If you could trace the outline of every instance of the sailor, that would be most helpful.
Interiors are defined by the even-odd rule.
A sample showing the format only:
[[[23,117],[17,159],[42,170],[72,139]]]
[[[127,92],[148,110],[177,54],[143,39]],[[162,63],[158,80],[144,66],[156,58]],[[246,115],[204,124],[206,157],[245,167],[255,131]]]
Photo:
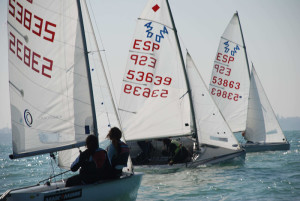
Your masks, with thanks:
[[[169,165],[173,165],[175,163],[184,163],[189,161],[190,159],[190,155],[187,149],[179,142],[175,140],[170,140],[169,138],[165,138],[164,140],[163,138],[163,143],[167,148],[167,154],[168,152],[170,157],[168,161]]]
[[[152,146],[151,140],[141,140],[143,141],[138,141],[137,143],[141,150],[141,152],[136,156],[138,157],[134,158],[133,162],[139,164],[146,164],[150,162],[151,157],[151,153],[153,153],[154,149],[153,144]]]
[[[253,141],[248,140],[246,137],[246,131],[244,131],[243,130],[242,135],[246,141],[246,143],[250,143],[253,144]]]
[[[107,148],[108,157],[111,165],[112,165],[113,169],[113,176],[116,178],[120,177],[122,174],[122,169],[125,167],[127,167],[127,163],[129,155],[129,149],[128,145],[121,141],[122,133],[119,128],[115,127],[112,127],[107,136],[111,141],[110,145]]]
[[[107,152],[103,149],[99,147],[98,140],[95,135],[89,135],[86,139],[86,145],[87,149],[83,152],[80,152],[80,154],[72,164],[71,167],[71,171],[75,172],[80,168],[79,174],[71,177],[67,179],[66,183],[66,187],[93,183],[100,180],[112,178],[112,168],[110,164],[108,159]]]

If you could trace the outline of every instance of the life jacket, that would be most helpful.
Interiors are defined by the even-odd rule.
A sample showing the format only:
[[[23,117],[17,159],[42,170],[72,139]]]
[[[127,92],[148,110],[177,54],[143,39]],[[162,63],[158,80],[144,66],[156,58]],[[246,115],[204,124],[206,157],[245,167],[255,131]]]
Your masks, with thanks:
[[[182,148],[182,144],[179,142],[175,140],[172,140],[171,143],[175,145],[176,145],[175,154],[177,154],[181,149]]]
[[[89,159],[85,161],[80,171],[80,174],[85,175],[86,178],[88,178],[88,175],[95,177],[99,179],[104,179],[108,177],[111,173],[112,169],[108,159],[107,152],[104,150],[100,148],[98,148],[93,155],[88,158]]]
[[[121,166],[126,167],[127,165],[127,163],[129,155],[129,149],[128,145],[121,141],[119,141],[118,146],[119,146],[119,150],[118,154],[113,157],[112,160],[112,166],[115,167],[121,165]]]

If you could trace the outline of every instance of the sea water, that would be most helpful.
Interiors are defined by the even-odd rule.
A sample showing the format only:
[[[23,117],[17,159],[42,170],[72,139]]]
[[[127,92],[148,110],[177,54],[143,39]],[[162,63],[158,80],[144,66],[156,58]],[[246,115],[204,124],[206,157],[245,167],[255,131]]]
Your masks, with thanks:
[[[193,169],[180,169],[161,172],[151,171],[146,171],[143,177],[142,183],[139,190],[137,200],[222,200],[267,200],[265,201],[274,200],[300,200],[300,131],[286,131],[285,134],[291,145],[290,151],[274,151],[255,153],[247,153],[244,163],[230,163],[221,165],[203,166]],[[37,156],[21,159],[11,160],[7,157],[12,151],[10,143],[0,143],[0,194],[8,189],[20,187],[28,185],[33,185],[53,174],[64,171],[57,168],[48,155]],[[65,176],[58,176],[57,180],[67,177]]]

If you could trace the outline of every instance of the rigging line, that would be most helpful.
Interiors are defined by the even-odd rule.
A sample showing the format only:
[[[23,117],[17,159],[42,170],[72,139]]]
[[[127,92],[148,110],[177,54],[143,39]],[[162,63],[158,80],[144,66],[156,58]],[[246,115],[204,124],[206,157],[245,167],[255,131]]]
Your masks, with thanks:
[[[113,83],[111,74],[110,69],[110,68],[107,57],[106,52],[103,41],[101,37],[101,36],[96,18],[94,14],[94,11],[92,6],[90,0],[89,0],[90,8],[95,24],[97,31],[97,33],[100,39],[100,41],[102,45],[103,49],[102,51],[104,54],[105,61],[107,68],[106,68],[109,76],[106,76],[109,78],[110,86],[111,84],[110,90],[113,96],[114,105],[117,105],[116,101],[115,103],[116,98],[115,91],[114,83]],[[105,68],[105,66],[102,67]],[[117,115],[119,115],[118,112]],[[99,53],[100,55],[100,52]]]
[[[52,176],[46,179],[39,181],[38,184],[40,183],[48,180],[61,175],[71,171],[72,170],[69,170],[62,172],[58,174]]]
[[[53,166],[53,161],[55,161],[55,158],[51,156],[51,153],[50,155],[51,157],[50,158],[52,169],[52,175],[55,175],[54,164]],[[51,178],[51,173],[50,176]],[[56,178],[55,181],[56,183]]]
[[[90,44],[92,40],[93,43],[91,43],[96,45],[96,47],[97,51],[94,51],[98,53],[97,55],[91,54],[89,55],[94,59],[93,61],[96,65],[96,59],[98,63],[99,61],[98,65],[100,65],[100,69],[98,68],[96,68],[96,73],[99,84],[99,86],[98,90],[100,89],[102,96],[102,101],[103,99],[102,105],[104,105],[105,111],[104,111],[107,117],[108,123],[108,127],[112,127],[111,125],[112,119],[110,119],[109,110],[109,103],[111,103],[114,108],[114,101],[110,86],[109,81],[107,78],[105,67],[103,63],[99,48],[97,42],[94,32],[94,31],[90,16],[87,9],[88,9],[86,4],[85,3],[86,13],[87,11],[87,16],[89,23],[88,23],[91,30],[90,32],[91,38],[89,38],[89,40]],[[109,98],[110,98],[110,102],[109,100],[105,101],[104,94],[103,89],[104,91],[104,87],[101,87],[98,71],[100,71],[101,75],[105,78],[106,82],[105,81],[106,84],[104,85],[110,95]],[[118,115],[117,113],[114,115]],[[97,57],[97,59],[94,58]]]
[[[98,71],[100,69],[96,68],[100,65],[101,65],[101,58],[98,58],[98,55],[100,52],[100,51],[97,50],[93,51],[89,51],[88,53],[91,66],[95,66],[96,67],[91,67],[92,72],[94,68],[97,79],[99,85],[96,87],[94,87],[94,90],[100,90],[101,97],[94,97],[96,101],[96,108],[99,103],[97,102],[100,101],[101,101],[101,105],[103,105],[105,109],[104,110],[108,120],[109,125],[111,125],[111,122],[108,114],[108,110],[104,95],[104,89],[102,88],[108,88],[104,85],[101,85],[100,78]],[[85,38],[89,41],[87,41],[90,47],[93,44],[98,42],[91,39],[94,37],[89,37]],[[104,74],[103,70],[100,67],[101,74]],[[86,35],[91,35],[94,33],[90,32]],[[101,116],[101,111],[99,115],[97,110],[96,112],[98,117],[100,114]],[[94,53],[98,53],[98,54],[94,55]],[[94,80],[93,83],[95,82]],[[89,28],[91,28],[90,26]]]
[[[121,119],[119,118],[119,114],[117,108],[118,107],[116,101],[115,103],[116,97],[114,87],[110,70],[106,54],[106,51],[104,51],[104,55],[107,66],[107,70],[105,70],[105,67],[102,60],[100,52],[99,53],[99,54],[101,61],[100,61],[103,67],[102,70],[104,71],[105,75],[104,75],[106,80],[111,98],[111,100],[113,104],[113,108],[121,131],[123,131],[122,125],[121,123]],[[132,174],[133,174],[134,169],[132,161],[130,155],[128,160],[130,165],[128,167]],[[97,23],[95,23],[97,25],[95,25],[102,44],[104,50],[105,50],[103,42],[101,38],[101,37]],[[91,4],[89,0],[91,10],[95,21],[96,22],[96,20]],[[126,141],[123,133],[122,138],[125,143],[126,143]],[[90,19],[90,15],[88,14],[90,24],[92,24],[92,23]],[[85,0],[85,6],[88,10],[87,5]],[[95,41],[96,39],[95,34],[92,35],[95,37]],[[106,71],[108,71],[108,75],[107,77]],[[111,85],[111,87],[109,83],[109,82],[110,80]],[[96,44],[98,49],[98,44]],[[93,31],[93,26],[92,29]],[[109,80],[107,79],[109,78]]]

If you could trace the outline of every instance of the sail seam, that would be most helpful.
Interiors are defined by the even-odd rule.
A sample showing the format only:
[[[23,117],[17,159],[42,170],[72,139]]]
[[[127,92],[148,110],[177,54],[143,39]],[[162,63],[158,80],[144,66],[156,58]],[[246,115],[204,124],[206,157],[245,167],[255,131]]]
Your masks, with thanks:
[[[144,84],[130,81],[123,79],[124,82],[130,83],[138,85],[147,86],[147,84]]]
[[[143,54],[150,55],[154,56],[154,53],[150,53],[146,52],[138,51],[129,50],[129,52],[139,53]]]
[[[244,45],[242,45],[238,43],[228,39],[222,36],[221,37],[222,39],[227,40],[242,47],[244,48]]]
[[[138,18],[138,20],[149,21],[162,25],[168,27],[168,28],[173,30],[174,32],[174,28],[171,27],[162,23],[152,20],[148,19]]]
[[[220,64],[220,65],[228,67],[229,65],[230,64],[225,64],[216,60],[215,59],[215,63]]]

